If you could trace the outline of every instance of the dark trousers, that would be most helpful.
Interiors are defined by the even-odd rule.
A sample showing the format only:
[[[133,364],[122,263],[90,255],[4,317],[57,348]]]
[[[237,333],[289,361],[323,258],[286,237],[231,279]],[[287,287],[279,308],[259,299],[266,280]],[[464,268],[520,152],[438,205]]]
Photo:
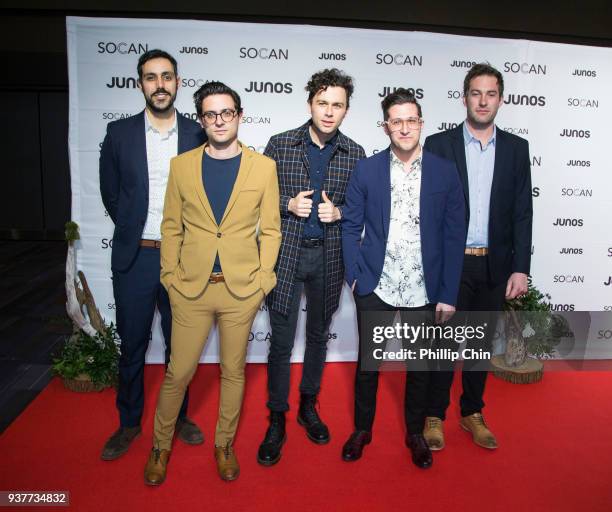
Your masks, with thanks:
[[[307,302],[306,325],[306,343],[302,371],[302,377],[299,390],[301,394],[315,395],[319,393],[321,379],[327,351],[328,333],[331,318],[325,319],[324,301],[326,284],[325,279],[325,261],[324,246],[308,248],[302,246],[295,278],[290,312],[287,316],[270,309],[271,338],[268,360],[268,391],[269,397],[267,406],[271,411],[280,412],[289,410],[288,400],[290,381],[290,360],[294,342],[302,292],[304,290]]]
[[[121,340],[121,354],[119,362],[119,382],[116,402],[122,427],[132,427],[140,425],[144,403],[144,373],[145,357],[149,344],[154,313],[157,306],[161,316],[161,324],[165,342],[165,364],[169,364],[172,319],[168,294],[160,282],[160,249],[141,247],[132,265],[124,272],[113,272],[113,287],[116,306],[116,316],[117,330]],[[184,417],[186,413],[188,398],[186,394],[178,417]]]
[[[494,284],[489,281],[488,257],[465,255],[464,263],[457,305],[457,312],[492,312],[487,317],[486,348],[490,350],[492,336],[495,330],[497,319],[496,313],[503,310],[505,299],[506,282]],[[472,370],[477,365],[482,365],[482,361],[472,360],[464,360],[463,364],[462,379],[463,392],[460,399],[461,416],[466,416],[483,410],[485,404],[483,398],[488,371]],[[454,374],[453,370],[441,369],[432,373],[432,378],[427,416],[434,416],[445,419],[450,400],[450,391]],[[477,316],[480,322],[485,316],[481,314]],[[465,318],[465,315],[458,314],[456,318]],[[459,344],[454,343],[455,350]],[[469,313],[467,317],[469,322]]]
[[[355,396],[354,413],[355,429],[371,432],[375,416],[379,371],[373,369],[375,364],[372,359],[372,352],[375,347],[371,339],[372,323],[379,324],[381,319],[380,315],[368,315],[368,312],[392,312],[390,316],[385,316],[385,323],[391,325],[395,311],[400,311],[401,322],[412,323],[418,319],[418,323],[422,322],[426,325],[433,323],[433,304],[415,308],[398,308],[384,302],[374,292],[364,296],[354,295],[356,305],[360,343],[355,379]],[[420,434],[423,430],[427,403],[430,372],[425,368],[413,369],[409,367],[406,373],[404,408],[406,426],[409,434]],[[422,313],[417,315],[403,315],[404,312]]]

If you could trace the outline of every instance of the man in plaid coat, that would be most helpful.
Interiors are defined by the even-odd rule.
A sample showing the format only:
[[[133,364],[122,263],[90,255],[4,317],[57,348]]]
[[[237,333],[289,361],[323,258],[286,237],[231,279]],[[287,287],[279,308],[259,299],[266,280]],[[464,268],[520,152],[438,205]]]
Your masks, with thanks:
[[[313,75],[306,86],[311,119],[301,127],[273,136],[263,153],[276,161],[279,182],[282,241],[276,267],[277,285],[267,297],[272,332],[268,362],[268,381],[270,424],[258,453],[258,462],[269,467],[280,459],[282,445],[285,439],[285,413],[289,408],[288,401],[290,374],[290,358],[293,347],[302,291],[304,290],[307,302],[306,344],[300,389],[299,424],[305,427],[308,438],[318,444],[326,444],[330,438],[328,428],[321,420],[315,408],[327,349],[328,331],[332,316],[338,306],[343,283],[343,264],[341,248],[341,222],[345,191],[350,175],[358,160],[365,157],[364,149],[338,130],[348,110],[353,88],[352,78],[337,69],[326,69]]]

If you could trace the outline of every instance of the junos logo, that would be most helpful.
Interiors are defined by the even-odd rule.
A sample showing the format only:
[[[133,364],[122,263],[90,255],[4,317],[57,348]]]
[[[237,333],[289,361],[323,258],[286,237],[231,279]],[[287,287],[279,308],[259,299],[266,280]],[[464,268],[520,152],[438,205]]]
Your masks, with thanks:
[[[542,107],[546,105],[546,99],[544,96],[540,96],[520,94],[510,94],[504,98],[504,103],[509,105],[526,106],[537,106]]]
[[[474,61],[454,60],[450,63],[450,67],[463,68],[470,68],[477,63]]]
[[[207,47],[187,46],[183,46],[179,52],[181,54],[190,54],[203,55],[207,55],[209,51]]]
[[[560,134],[561,137],[576,138],[583,138],[587,139],[591,137],[591,133],[590,130],[574,129],[570,129],[564,128]]]
[[[383,87],[382,91],[378,93],[378,96],[383,98],[399,89],[401,87],[394,86],[396,87],[384,86]],[[414,95],[416,99],[422,99],[424,96],[424,90],[421,88],[404,88]]]
[[[345,53],[321,53],[321,54],[318,58],[318,60],[326,60],[343,61],[347,60],[347,57]]]
[[[553,222],[552,226],[569,227],[581,227],[585,224],[582,218],[558,218]]]
[[[457,127],[458,125],[458,123],[454,122],[442,122],[437,128],[438,131],[440,131],[452,129]]]
[[[591,162],[587,160],[579,160],[573,159],[568,161],[566,165],[569,167],[590,167]]]
[[[106,84],[106,87],[111,88],[121,88],[119,89],[128,88],[137,88],[137,82],[136,78],[130,77],[119,77],[115,76],[111,78],[111,82]]]
[[[575,309],[575,304],[567,304],[559,303],[555,304],[551,303],[552,304],[549,304],[551,311],[574,311]]]
[[[261,82],[250,81],[249,86],[244,89],[246,92],[265,93],[288,94],[292,93],[293,89],[291,88],[293,87],[292,83],[274,82]]]
[[[597,74],[596,70],[586,69],[575,69],[571,74],[572,76],[589,77],[596,78]]]
[[[559,252],[559,254],[572,255],[582,255],[583,253],[583,249],[581,248],[562,248]]]

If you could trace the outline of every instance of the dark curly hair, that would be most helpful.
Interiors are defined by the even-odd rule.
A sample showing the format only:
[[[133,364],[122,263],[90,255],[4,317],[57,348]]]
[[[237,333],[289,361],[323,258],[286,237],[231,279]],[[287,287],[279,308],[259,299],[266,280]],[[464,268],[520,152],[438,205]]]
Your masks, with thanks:
[[[202,117],[203,114],[202,109],[202,104],[204,99],[209,96],[219,94],[225,94],[231,96],[234,102],[236,112],[239,114],[242,112],[241,101],[239,94],[224,83],[217,81],[210,81],[201,86],[194,94],[193,97],[196,110],[198,117]]]
[[[472,66],[465,76],[463,88],[464,90],[464,95],[467,96],[471,80],[479,76],[492,76],[497,79],[500,98],[503,97],[504,87],[504,82],[502,74],[495,68],[488,63],[479,63]]]
[[[312,75],[305,88],[308,93],[308,103],[310,103],[315,95],[321,91],[325,90],[329,87],[340,87],[345,88],[347,100],[347,107],[348,109],[350,97],[352,96],[354,90],[353,79],[342,71],[336,68],[325,69]]]

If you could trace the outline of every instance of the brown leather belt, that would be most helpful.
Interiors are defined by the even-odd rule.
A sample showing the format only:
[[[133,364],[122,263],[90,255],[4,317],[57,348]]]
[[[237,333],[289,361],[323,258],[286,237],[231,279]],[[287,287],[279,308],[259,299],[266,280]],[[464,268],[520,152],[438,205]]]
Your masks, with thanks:
[[[140,244],[140,246],[144,247],[153,248],[159,249],[161,246],[161,241],[157,240],[141,239]]]
[[[208,282],[213,284],[215,283],[224,282],[225,280],[222,272],[212,272],[210,276]]]
[[[466,255],[479,256],[486,256],[488,253],[488,248],[484,247],[466,247],[465,249],[465,253]]]

